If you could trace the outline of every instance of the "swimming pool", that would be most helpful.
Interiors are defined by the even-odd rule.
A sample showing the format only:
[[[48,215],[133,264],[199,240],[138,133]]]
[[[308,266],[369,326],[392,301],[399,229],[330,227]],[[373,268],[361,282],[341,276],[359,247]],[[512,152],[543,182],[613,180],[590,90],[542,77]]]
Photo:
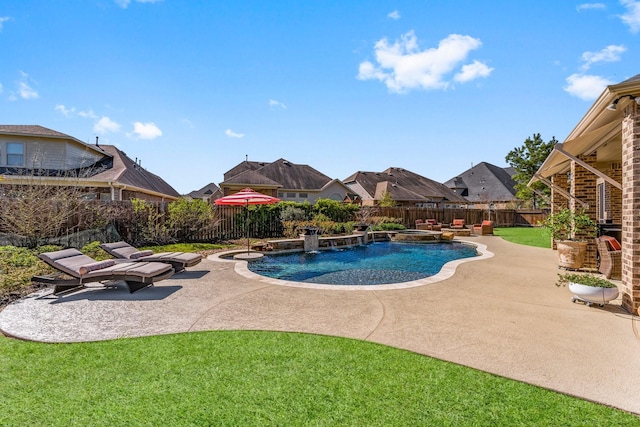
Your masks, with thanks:
[[[331,285],[380,285],[413,281],[436,275],[446,263],[455,260],[479,256],[475,246],[458,242],[431,243],[427,244],[395,242],[391,241],[367,244],[341,250],[329,250],[308,253],[302,252],[268,255],[256,261],[250,262],[247,267],[252,272],[268,277],[287,281]]]

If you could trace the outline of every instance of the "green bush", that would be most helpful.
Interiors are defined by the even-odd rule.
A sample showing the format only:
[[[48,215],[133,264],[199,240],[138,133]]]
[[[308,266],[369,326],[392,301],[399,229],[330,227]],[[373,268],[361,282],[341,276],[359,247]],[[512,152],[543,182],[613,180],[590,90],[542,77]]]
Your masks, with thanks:
[[[354,221],[356,218],[356,212],[361,208],[357,205],[353,204],[345,204],[345,203],[329,199],[318,199],[313,206],[313,212],[316,214],[323,214],[331,220],[337,222],[345,222]]]
[[[291,205],[287,205],[282,208],[280,214],[281,221],[285,222],[286,221],[303,221],[308,219],[308,215],[306,211],[302,208],[297,206]]]
[[[54,271],[36,257],[39,253],[52,251],[61,249],[60,247],[48,245],[34,249],[30,249],[22,247],[8,246],[0,246],[0,293],[10,292],[26,286],[31,282],[31,278],[36,275],[49,274]]]
[[[401,230],[405,230],[406,228],[404,225],[396,223],[381,223],[379,224],[371,226],[374,231],[386,231]]]
[[[94,259],[98,261],[106,260],[112,257],[100,247],[100,242],[94,241],[82,247],[81,252]]]

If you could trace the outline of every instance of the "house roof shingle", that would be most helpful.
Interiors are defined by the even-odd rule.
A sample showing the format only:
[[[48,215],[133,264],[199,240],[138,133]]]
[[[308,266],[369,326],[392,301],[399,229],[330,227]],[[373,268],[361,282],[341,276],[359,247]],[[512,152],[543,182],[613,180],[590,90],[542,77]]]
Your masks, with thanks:
[[[344,180],[345,184],[351,187],[356,183],[365,190],[369,197],[376,198],[376,191],[379,182],[389,182],[386,188],[397,192],[394,200],[401,200],[412,201],[416,200],[427,201],[436,201],[467,202],[464,198],[454,192],[449,188],[440,183],[415,173],[402,168],[391,167],[382,172],[366,172],[360,171],[353,174]],[[408,199],[400,199],[401,193]],[[421,199],[415,199],[416,195]]]
[[[97,180],[114,181],[123,184],[145,189],[175,197],[180,197],[180,195],[176,190],[160,177],[148,171],[137,164],[122,151],[116,147],[111,145],[100,145],[100,148],[107,154],[113,157],[113,167],[92,177],[92,179]]]
[[[332,181],[332,179],[313,168],[308,165],[292,163],[282,158],[270,163],[262,162],[250,162],[246,161],[234,167],[224,175],[225,179],[220,185],[247,185],[276,186],[288,190],[319,190]]]
[[[471,202],[490,201],[508,201],[516,199],[515,182],[507,170],[486,162],[481,162],[464,172],[452,178],[444,183],[445,186],[454,189],[467,189],[467,194],[466,199]]]

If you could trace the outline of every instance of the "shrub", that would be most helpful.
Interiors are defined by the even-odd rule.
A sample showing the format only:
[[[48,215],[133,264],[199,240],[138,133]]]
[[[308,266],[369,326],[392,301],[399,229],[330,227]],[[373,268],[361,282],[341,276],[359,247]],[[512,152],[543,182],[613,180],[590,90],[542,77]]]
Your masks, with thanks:
[[[337,222],[343,222],[354,221],[356,217],[356,212],[361,208],[357,205],[353,204],[347,204],[330,199],[318,199],[313,206],[313,210],[315,214],[323,214],[331,220]]]
[[[52,273],[53,270],[37,258],[37,254],[60,249],[60,247],[54,246],[45,246],[34,249],[29,249],[24,247],[6,246],[0,246],[0,294],[17,290],[30,284],[32,276]]]
[[[303,208],[296,206],[292,205],[288,205],[283,207],[280,213],[280,218],[282,222],[289,221],[303,221],[308,219],[307,212]]]
[[[168,218],[167,223],[170,229],[170,234],[179,239],[189,239],[203,230],[211,230],[215,225],[214,212],[211,204],[200,199],[188,200],[183,198],[172,202],[168,206]]]
[[[373,231],[384,231],[403,230],[407,228],[404,225],[396,223],[390,223],[383,223],[372,226]]]
[[[103,261],[101,260],[111,259],[111,256],[103,250],[100,246],[100,242],[94,241],[82,247],[81,252],[94,259],[97,261]],[[46,252],[45,250],[40,252]]]

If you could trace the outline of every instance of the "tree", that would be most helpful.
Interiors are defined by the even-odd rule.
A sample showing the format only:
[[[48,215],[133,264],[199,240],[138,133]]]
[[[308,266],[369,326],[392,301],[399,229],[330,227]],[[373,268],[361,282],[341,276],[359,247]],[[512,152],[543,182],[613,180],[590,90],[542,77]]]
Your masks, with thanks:
[[[21,179],[18,184],[0,184],[0,232],[5,232],[16,245],[32,248],[45,243],[50,239],[56,238],[80,230],[82,218],[90,208],[90,202],[83,198],[85,188],[79,187],[72,177],[63,176],[58,177],[62,184],[57,185],[44,177],[37,171],[29,171],[17,176]]]
[[[189,200],[182,198],[172,202],[168,206],[168,223],[171,228],[172,233],[180,240],[188,240],[204,230],[211,230],[216,225],[214,209],[211,204],[200,199]]]
[[[387,191],[385,191],[382,195],[382,196],[378,204],[379,207],[391,207],[396,206],[396,203],[391,194]]]
[[[515,187],[519,199],[532,202],[533,209],[538,207],[537,193],[532,190],[536,190],[546,195],[550,196],[550,190],[543,182],[535,182],[530,189],[527,185],[539,168],[549,155],[558,141],[553,137],[549,142],[545,142],[539,133],[533,135],[533,139],[529,137],[524,141],[524,145],[515,148],[507,154],[506,159],[507,163],[514,168],[516,172],[513,178],[517,183]]]

